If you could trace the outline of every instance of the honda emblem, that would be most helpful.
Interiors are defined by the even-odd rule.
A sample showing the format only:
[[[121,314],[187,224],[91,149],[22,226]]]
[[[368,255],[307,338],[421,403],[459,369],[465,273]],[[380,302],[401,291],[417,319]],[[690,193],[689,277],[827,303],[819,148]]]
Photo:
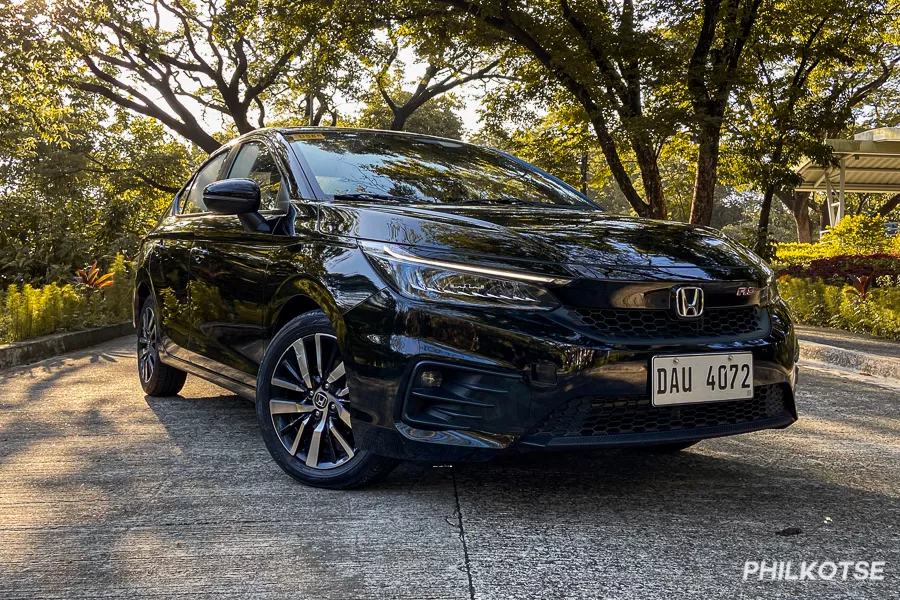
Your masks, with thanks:
[[[689,286],[676,288],[675,306],[676,312],[679,317],[686,318],[697,318],[702,315],[704,308],[704,292],[702,288]]]

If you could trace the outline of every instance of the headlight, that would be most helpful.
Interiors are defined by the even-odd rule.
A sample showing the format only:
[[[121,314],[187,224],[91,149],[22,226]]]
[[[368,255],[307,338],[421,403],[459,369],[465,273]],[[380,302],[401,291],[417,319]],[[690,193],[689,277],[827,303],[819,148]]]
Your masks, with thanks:
[[[767,306],[772,304],[777,301],[780,297],[777,285],[777,280],[774,273],[770,273],[767,279],[765,287],[760,291],[760,306]]]
[[[449,303],[474,307],[498,307],[523,310],[551,310],[558,307],[559,303],[541,284],[562,284],[568,281],[537,275],[428,259],[410,254],[401,249],[391,246],[364,244],[363,250],[372,263],[401,294],[413,299]]]

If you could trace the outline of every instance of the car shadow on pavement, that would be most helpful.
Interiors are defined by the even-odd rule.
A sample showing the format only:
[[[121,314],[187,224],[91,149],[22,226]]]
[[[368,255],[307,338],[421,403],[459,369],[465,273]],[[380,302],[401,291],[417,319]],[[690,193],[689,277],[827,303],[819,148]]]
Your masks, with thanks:
[[[0,493],[28,500],[9,505],[8,522],[28,524],[9,529],[5,546],[14,557],[0,564],[0,592],[9,598],[46,595],[169,593],[175,580],[185,579],[188,593],[206,590],[208,565],[216,564],[217,592],[237,598],[252,580],[259,597],[282,597],[299,588],[309,597],[379,597],[380,591],[425,573],[444,574],[446,589],[435,589],[433,597],[451,597],[464,588],[467,571],[479,593],[492,590],[486,597],[504,597],[502,590],[516,590],[519,597],[548,597],[541,578],[594,590],[640,574],[648,597],[662,597],[666,585],[690,586],[700,580],[721,584],[723,571],[738,584],[742,561],[763,556],[809,558],[876,558],[896,564],[899,551],[888,523],[900,510],[896,489],[896,471],[884,470],[884,485],[853,472],[864,460],[891,455],[893,448],[867,439],[867,459],[849,452],[847,464],[835,460],[847,439],[802,426],[706,442],[673,456],[624,451],[515,454],[487,462],[446,465],[404,463],[384,481],[356,491],[310,489],[293,481],[274,464],[260,438],[253,403],[191,379],[182,397],[146,397],[130,383],[83,400],[69,402],[62,391],[42,400],[41,389],[96,377],[94,373],[69,372],[65,363],[35,379],[6,414],[3,432],[12,436],[1,453],[10,487]],[[303,565],[295,581],[286,580],[279,564]],[[792,526],[802,529],[800,536],[782,537],[776,532]],[[675,580],[671,573],[691,571],[697,579]],[[658,563],[646,560],[650,554],[666,558]]]

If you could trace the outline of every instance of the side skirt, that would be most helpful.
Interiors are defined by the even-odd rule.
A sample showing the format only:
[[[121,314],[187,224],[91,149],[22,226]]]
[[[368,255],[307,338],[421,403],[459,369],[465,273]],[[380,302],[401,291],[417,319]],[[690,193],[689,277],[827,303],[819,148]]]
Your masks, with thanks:
[[[237,394],[253,402],[256,400],[256,392],[255,388],[234,380],[225,376],[192,363],[165,353],[161,351],[160,359],[163,363],[197,376],[211,382]]]

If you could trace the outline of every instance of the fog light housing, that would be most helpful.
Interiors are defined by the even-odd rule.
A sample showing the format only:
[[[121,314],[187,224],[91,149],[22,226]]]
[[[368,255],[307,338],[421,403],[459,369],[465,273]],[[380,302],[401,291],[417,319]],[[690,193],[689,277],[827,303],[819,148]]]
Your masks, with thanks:
[[[420,380],[423,386],[429,388],[437,388],[441,386],[442,382],[442,375],[440,371],[429,370],[427,371],[423,371],[420,376]]]

